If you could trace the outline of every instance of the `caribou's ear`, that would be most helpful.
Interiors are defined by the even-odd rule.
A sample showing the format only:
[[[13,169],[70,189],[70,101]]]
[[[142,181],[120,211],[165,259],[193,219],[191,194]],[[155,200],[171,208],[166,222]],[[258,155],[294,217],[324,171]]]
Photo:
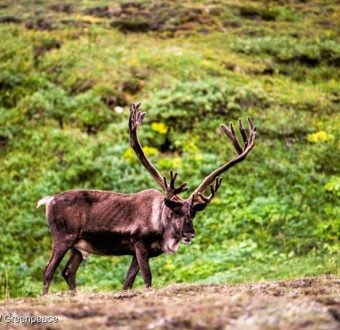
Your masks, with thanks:
[[[194,196],[193,196],[190,201],[190,209],[193,215],[194,214],[197,212],[203,211],[206,207],[208,203],[207,203],[203,201],[199,202],[200,201],[195,200]]]
[[[166,198],[164,200],[166,206],[170,208],[170,209],[174,211],[178,211],[181,208],[182,204],[181,202],[176,201]]]
[[[202,211],[207,207],[208,203],[202,202],[204,203],[198,203],[194,204],[192,208],[194,212],[198,212]]]

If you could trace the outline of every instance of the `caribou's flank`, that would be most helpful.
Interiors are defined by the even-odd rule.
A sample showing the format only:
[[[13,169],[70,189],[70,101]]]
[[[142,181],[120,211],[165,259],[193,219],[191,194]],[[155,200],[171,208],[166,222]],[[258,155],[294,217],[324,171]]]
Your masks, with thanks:
[[[255,145],[256,129],[249,117],[249,137],[239,119],[239,128],[243,142],[243,148],[237,139],[232,123],[229,127],[221,125],[222,129],[233,144],[237,152],[237,156],[208,175],[188,199],[183,199],[178,195],[188,189],[185,183],[175,187],[177,173],[170,172],[170,178],[169,183],[150,162],[145,155],[137,137],[137,128],[142,124],[145,114],[139,111],[140,104],[131,104],[129,121],[130,143],[140,161],[166,194],[153,189],[146,190],[132,194],[124,194],[106,191],[94,190],[74,190],[43,198],[38,202],[37,207],[45,204],[47,221],[52,234],[52,254],[45,268],[43,279],[44,285],[42,294],[47,294],[55,271],[66,252],[70,249],[70,257],[62,273],[71,291],[76,289],[75,277],[79,266],[89,253],[104,255],[132,255],[132,261],[125,279],[123,289],[131,289],[136,276],[140,269],[146,287],[150,287],[152,278],[149,263],[149,259],[164,253],[175,253],[180,242],[189,244],[195,235],[192,221],[197,212],[204,210],[216,193],[221,184],[221,174],[237,163],[243,160]],[[204,191],[209,187],[211,192],[209,196],[204,195]]]

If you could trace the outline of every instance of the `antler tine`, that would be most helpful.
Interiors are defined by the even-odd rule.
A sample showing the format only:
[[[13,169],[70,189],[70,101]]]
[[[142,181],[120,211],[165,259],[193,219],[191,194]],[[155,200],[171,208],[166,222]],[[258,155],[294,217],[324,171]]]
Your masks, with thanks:
[[[211,193],[208,197],[203,194],[204,193],[199,192],[198,194],[201,199],[205,202],[208,203],[212,200],[219,188],[221,184],[222,180],[222,178],[218,177],[216,177],[214,187],[211,183],[210,188]]]
[[[232,142],[238,154],[242,154],[247,148],[249,144],[253,141],[255,137],[256,129],[251,118],[249,117],[248,116],[249,130],[250,133],[248,138],[247,136],[246,131],[241,120],[242,119],[238,119],[238,124],[242,139],[244,143],[244,147],[242,148],[236,136],[236,134],[232,123],[229,124],[230,128],[223,124],[221,124],[221,127],[224,132],[227,136]]]
[[[251,130],[253,130],[255,128],[254,125],[253,121],[252,121],[251,117],[247,117],[250,129]]]
[[[187,187],[187,183],[185,182],[179,186],[175,189],[175,194],[178,194],[188,190],[189,188]]]
[[[136,103],[138,104],[132,103],[130,106],[130,110],[129,127],[130,131],[135,131],[142,123],[146,114],[147,113],[143,112],[139,111],[139,106],[140,108],[141,103]]]
[[[249,129],[249,133],[248,138],[246,131],[241,120],[239,118],[238,123],[239,129],[241,134],[244,146],[242,147],[238,140],[232,123],[229,124],[229,127],[221,123],[221,128],[226,135],[231,141],[237,153],[237,155],[228,162],[215,170],[207,176],[195,191],[191,195],[194,199],[198,196],[204,200],[204,197],[207,198],[206,196],[202,197],[202,194],[209,185],[218,177],[224,172],[239,162],[243,161],[246,157],[248,153],[252,150],[255,144],[256,134],[256,128],[253,123],[250,117],[248,117]]]
[[[222,130],[224,131],[227,136],[232,142],[234,146],[234,147],[238,153],[239,154],[241,154],[243,150],[236,136],[236,134],[232,123],[230,121],[229,125],[229,129],[226,125],[222,124],[221,125]]]
[[[167,191],[169,189],[166,177],[164,175],[163,177],[164,189]]]
[[[245,147],[247,147],[248,143],[248,141],[245,129],[243,126],[241,119],[239,118],[238,120],[239,130],[241,134]]]
[[[170,187],[173,188],[174,188],[174,186],[177,176],[177,172],[174,173],[172,169],[170,172]]]
[[[249,125],[250,135],[248,140],[248,144],[246,148],[244,148],[249,150],[248,153],[253,148],[255,144],[256,132],[256,127],[255,127],[253,122],[251,118],[249,117],[248,116],[248,121]]]
[[[163,178],[164,183],[166,194],[167,194],[167,198],[172,198],[173,196],[188,190],[187,183],[180,184],[178,187],[175,187],[175,182],[178,174],[172,170],[170,172],[170,183],[168,183],[166,178],[164,175]]]

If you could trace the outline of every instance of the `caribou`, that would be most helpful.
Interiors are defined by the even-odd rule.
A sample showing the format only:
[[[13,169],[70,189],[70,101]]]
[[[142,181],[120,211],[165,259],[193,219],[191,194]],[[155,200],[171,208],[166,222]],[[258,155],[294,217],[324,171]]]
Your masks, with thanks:
[[[124,290],[132,288],[137,274],[140,270],[146,287],[150,287],[153,282],[148,259],[158,256],[163,253],[175,253],[180,243],[189,244],[195,236],[193,221],[196,213],[204,210],[216,194],[222,182],[221,175],[236,164],[244,160],[255,145],[256,131],[252,120],[248,117],[249,127],[248,134],[239,118],[238,124],[243,143],[239,142],[232,123],[228,127],[222,123],[221,129],[232,143],[237,153],[231,160],[219,167],[207,176],[186,200],[178,195],[187,190],[187,183],[176,185],[177,173],[170,171],[170,179],[163,177],[146,156],[137,136],[137,129],[142,123],[146,113],[139,110],[141,104],[132,103],[130,107],[129,128],[130,144],[141,163],[164,192],[153,189],[149,189],[130,194],[126,194],[108,191],[80,189],[67,191],[51,196],[47,196],[38,201],[37,207],[46,205],[46,217],[52,236],[52,254],[44,270],[43,277],[43,295],[47,294],[56,269],[67,252],[70,251],[70,256],[62,272],[70,290],[76,290],[76,273],[81,263],[89,253],[100,255],[131,255],[132,259],[123,286]],[[205,191],[210,187],[210,194],[206,196]]]

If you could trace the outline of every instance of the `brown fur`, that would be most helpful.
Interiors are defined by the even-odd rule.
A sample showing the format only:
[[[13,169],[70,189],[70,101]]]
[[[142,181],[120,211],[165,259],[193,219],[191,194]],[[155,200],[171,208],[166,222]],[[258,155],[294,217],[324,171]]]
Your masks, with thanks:
[[[195,213],[190,207],[191,203],[187,201],[174,200],[170,206],[166,205],[165,198],[159,191],[150,189],[133,194],[123,194],[106,191],[92,190],[75,190],[64,192],[42,200],[39,205],[46,203],[47,220],[53,237],[52,256],[44,271],[44,295],[48,292],[49,286],[56,268],[67,251],[71,250],[70,258],[62,273],[70,288],[74,290],[76,286],[75,281],[75,274],[81,262],[88,253],[92,253],[100,255],[132,255],[133,259],[124,284],[124,289],[131,288],[140,268],[146,285],[151,287],[151,275],[148,258],[157,256],[165,252],[171,253],[176,252],[177,246],[182,239],[189,243],[195,234],[192,224],[192,219]]]

